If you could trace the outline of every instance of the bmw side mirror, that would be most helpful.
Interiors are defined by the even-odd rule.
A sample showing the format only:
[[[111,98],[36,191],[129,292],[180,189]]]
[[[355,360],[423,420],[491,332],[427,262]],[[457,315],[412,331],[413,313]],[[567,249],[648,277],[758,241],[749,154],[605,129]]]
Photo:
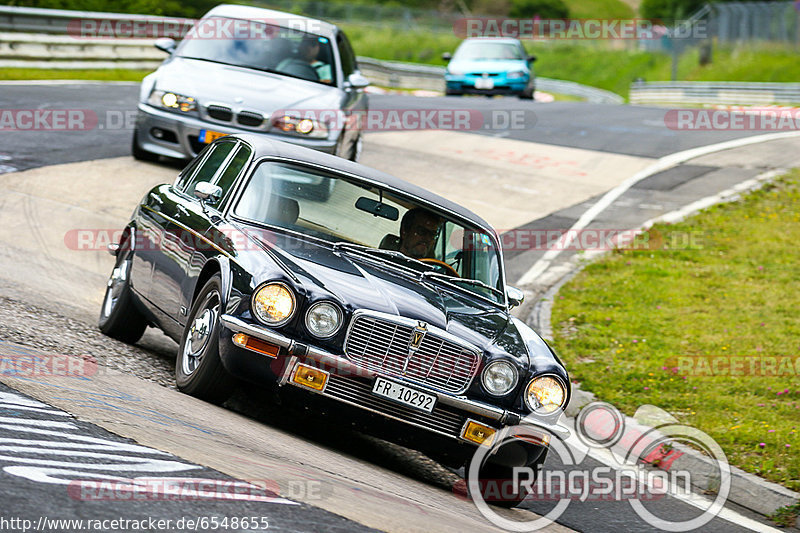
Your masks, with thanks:
[[[444,52],[442,55],[442,59],[445,61],[449,61],[453,58],[452,57],[451,53],[447,52]]]
[[[222,194],[222,188],[216,185],[214,185],[208,182],[200,182],[196,184],[193,194],[203,202],[215,202],[221,198]]]
[[[159,38],[154,42],[154,46],[158,49],[165,52],[170,54],[174,51],[176,47],[176,43],[174,39],[170,38]]]
[[[347,80],[347,84],[351,87],[357,89],[362,89],[370,85],[370,81],[364,76],[360,72],[356,71],[348,76]]]
[[[506,286],[506,294],[509,304],[509,309],[512,309],[522,304],[524,300],[525,296],[523,291],[518,288],[510,286]]]

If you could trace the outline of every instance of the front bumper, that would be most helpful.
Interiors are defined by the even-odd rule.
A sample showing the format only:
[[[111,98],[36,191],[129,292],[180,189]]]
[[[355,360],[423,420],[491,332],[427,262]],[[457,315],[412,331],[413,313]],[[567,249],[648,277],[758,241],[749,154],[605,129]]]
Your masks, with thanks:
[[[518,94],[523,92],[529,84],[529,77],[515,78],[508,78],[504,76],[492,76],[485,78],[481,76],[471,75],[464,75],[458,76],[449,74],[445,76],[446,87],[449,92],[453,92],[473,94]],[[475,86],[488,81],[491,81],[491,87],[481,87]]]
[[[206,121],[198,117],[183,115],[158,109],[140,102],[135,127],[140,148],[150,152],[168,157],[184,159],[194,157],[205,145],[199,141],[200,130],[210,130],[230,134],[237,134],[256,133],[275,140],[291,143],[335,155],[338,139],[306,139],[266,132],[262,132],[240,128],[229,124],[222,124]],[[153,136],[153,129],[159,129],[170,134],[161,139]]]
[[[270,329],[246,322],[231,315],[222,315],[221,320],[222,326],[235,333],[242,333],[283,349],[290,358],[279,377],[281,386],[289,381],[289,377],[297,363],[315,363],[317,367],[332,369],[327,385],[320,394],[326,397],[451,438],[459,439],[466,421],[472,420],[489,425],[499,430],[506,426],[522,425],[551,434],[562,440],[568,438],[570,433],[567,428],[557,423],[549,424],[488,404],[463,397],[442,393],[414,383],[410,386],[438,396],[436,406],[430,414],[412,409],[374,395],[371,391],[371,383],[378,374],[354,364],[346,358],[331,353],[314,346],[303,344]]]

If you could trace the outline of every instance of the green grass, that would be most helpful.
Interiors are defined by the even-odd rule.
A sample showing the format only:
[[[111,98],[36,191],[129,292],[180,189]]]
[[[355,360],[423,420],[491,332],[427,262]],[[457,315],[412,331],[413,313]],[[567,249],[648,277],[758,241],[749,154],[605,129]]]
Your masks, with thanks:
[[[124,81],[141,81],[151,70],[100,69],[88,69],[84,70],[62,69],[2,68],[0,71],[0,80],[54,80],[58,79],[79,80]]]
[[[629,19],[634,17],[634,11],[630,6],[619,0],[564,0],[570,11],[570,18],[577,19]]]
[[[795,490],[800,489],[800,367],[796,362],[794,374],[772,377],[746,375],[712,376],[679,368],[680,356],[729,355],[756,357],[789,356],[800,362],[800,277],[797,269],[800,262],[800,213],[800,170],[734,203],[714,207],[680,224],[655,226],[649,234],[648,248],[617,251],[590,265],[558,293],[553,313],[555,344],[574,380],[581,382],[581,386],[632,415],[639,406],[650,404],[663,408],[682,422],[705,431],[721,445],[732,464]],[[686,243],[686,235],[695,238],[691,246],[675,246]]]

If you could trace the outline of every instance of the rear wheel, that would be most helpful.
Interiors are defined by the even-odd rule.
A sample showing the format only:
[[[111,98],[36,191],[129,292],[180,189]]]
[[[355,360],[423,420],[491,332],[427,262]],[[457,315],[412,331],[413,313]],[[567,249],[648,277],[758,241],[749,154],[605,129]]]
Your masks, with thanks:
[[[98,322],[99,329],[106,335],[120,341],[132,344],[138,341],[145,331],[147,324],[146,320],[133,303],[130,286],[130,271],[131,259],[129,254],[125,254],[121,245],[119,252],[120,256],[109,278]]]
[[[193,305],[180,344],[175,371],[177,388],[187,394],[215,403],[222,403],[231,395],[235,381],[223,367],[219,353],[219,345],[221,301],[221,279],[219,275],[213,275],[203,287]]]

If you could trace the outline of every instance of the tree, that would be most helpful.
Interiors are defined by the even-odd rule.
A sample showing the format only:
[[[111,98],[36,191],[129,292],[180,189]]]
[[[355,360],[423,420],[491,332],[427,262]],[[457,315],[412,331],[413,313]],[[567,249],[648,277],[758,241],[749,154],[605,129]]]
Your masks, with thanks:
[[[516,18],[532,18],[537,16],[544,19],[564,19],[569,17],[569,9],[563,0],[512,0],[509,16]]]

